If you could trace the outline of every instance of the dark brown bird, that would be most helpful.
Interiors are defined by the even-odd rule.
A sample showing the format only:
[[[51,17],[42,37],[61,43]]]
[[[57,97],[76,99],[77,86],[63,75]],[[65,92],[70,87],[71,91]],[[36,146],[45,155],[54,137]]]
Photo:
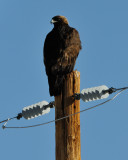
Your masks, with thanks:
[[[49,32],[45,39],[44,48],[43,53],[44,51],[44,61],[46,73],[48,77],[49,88],[50,96],[55,96],[60,95],[61,91],[63,86],[64,80],[67,74],[73,71],[75,65],[76,59],[78,55],[81,48],[81,43],[78,31],[75,29],[69,26],[68,21],[64,16],[56,16],[52,18],[51,23],[54,24],[54,27],[51,32]]]

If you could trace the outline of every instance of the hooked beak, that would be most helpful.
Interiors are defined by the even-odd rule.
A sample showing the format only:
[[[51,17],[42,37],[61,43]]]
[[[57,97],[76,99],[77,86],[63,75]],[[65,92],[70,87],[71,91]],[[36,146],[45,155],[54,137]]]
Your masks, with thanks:
[[[58,21],[56,21],[52,19],[50,22],[52,24],[56,23]]]

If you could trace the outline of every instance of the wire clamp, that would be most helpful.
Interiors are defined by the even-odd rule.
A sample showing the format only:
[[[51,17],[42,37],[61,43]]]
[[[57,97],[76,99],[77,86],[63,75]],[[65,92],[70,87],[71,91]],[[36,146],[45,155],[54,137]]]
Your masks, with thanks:
[[[8,118],[2,127],[4,129],[6,128],[4,127],[8,124],[6,123],[11,119],[9,118]]]
[[[22,117],[22,113],[19,113],[16,118],[18,119],[16,120],[20,120]]]
[[[49,103],[50,108],[55,108],[55,102],[53,101]]]
[[[80,94],[79,93],[75,93],[72,97],[76,100],[80,100]]]

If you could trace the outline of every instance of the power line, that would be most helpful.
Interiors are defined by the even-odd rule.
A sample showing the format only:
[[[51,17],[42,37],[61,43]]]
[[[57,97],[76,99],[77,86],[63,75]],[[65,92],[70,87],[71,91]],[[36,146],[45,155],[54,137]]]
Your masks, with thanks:
[[[65,119],[80,113],[87,111],[102,105],[113,100],[120,94],[125,90],[128,89],[128,87],[123,88],[117,89],[117,91],[120,90],[117,94],[110,99],[107,100],[101,103],[91,107],[85,109],[80,111],[80,112],[75,113],[61,118],[54,120],[50,121],[35,125],[28,126],[18,127],[6,127],[6,125],[8,121],[8,119],[4,125],[3,124],[3,129],[7,128],[10,129],[17,129],[26,128],[30,128],[40,126],[49,124],[55,122]],[[112,88],[110,89],[114,89],[113,92],[116,92],[116,89]]]

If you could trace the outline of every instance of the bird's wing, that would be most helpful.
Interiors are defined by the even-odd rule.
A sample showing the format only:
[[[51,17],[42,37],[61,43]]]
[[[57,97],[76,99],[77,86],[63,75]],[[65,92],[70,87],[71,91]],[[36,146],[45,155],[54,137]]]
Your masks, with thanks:
[[[66,74],[72,72],[76,61],[76,59],[78,55],[81,48],[81,43],[78,32],[76,31],[78,30],[73,29],[73,31],[69,34],[68,35],[66,39],[65,40],[65,47],[62,51],[60,55],[57,60],[56,64],[53,65],[51,69],[53,75],[54,74]]]
[[[54,34],[54,33],[52,30],[46,37],[44,44],[43,54],[44,56],[44,62],[46,70],[46,74],[48,75],[50,71],[51,73],[51,67],[56,64],[57,59],[56,55],[57,57],[57,50],[58,46],[56,42],[57,42],[54,37],[55,37]]]

